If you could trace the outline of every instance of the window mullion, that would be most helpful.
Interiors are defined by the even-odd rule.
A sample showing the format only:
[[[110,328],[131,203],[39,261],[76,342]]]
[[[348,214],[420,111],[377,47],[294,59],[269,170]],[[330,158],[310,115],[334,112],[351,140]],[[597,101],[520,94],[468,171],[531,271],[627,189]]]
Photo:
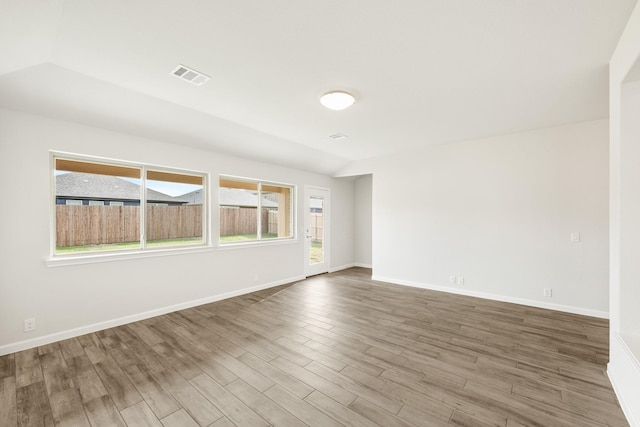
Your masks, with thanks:
[[[146,250],[146,223],[147,191],[147,184],[146,182],[147,168],[143,166],[141,170],[140,201],[140,242],[141,250]]]
[[[210,237],[211,230],[209,225],[211,220],[210,216],[209,197],[208,198],[209,190],[209,184],[208,180],[204,179],[202,181],[201,199],[202,207],[202,236],[204,244],[208,244],[211,240],[211,235]]]
[[[262,183],[258,181],[258,189],[257,212],[257,240],[262,240]]]

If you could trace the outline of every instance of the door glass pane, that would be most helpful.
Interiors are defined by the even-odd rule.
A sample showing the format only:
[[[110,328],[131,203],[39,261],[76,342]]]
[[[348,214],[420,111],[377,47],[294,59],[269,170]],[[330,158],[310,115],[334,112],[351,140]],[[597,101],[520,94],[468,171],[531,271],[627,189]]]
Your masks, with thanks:
[[[310,254],[309,263],[312,264],[322,263],[324,258],[324,249],[323,245],[324,237],[323,217],[324,199],[315,197],[310,197],[309,210],[309,228]]]

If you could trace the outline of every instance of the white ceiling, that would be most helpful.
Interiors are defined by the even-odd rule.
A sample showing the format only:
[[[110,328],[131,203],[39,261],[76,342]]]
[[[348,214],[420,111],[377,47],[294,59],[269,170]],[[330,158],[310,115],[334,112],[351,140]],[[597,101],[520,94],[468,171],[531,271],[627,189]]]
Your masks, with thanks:
[[[385,155],[421,145],[442,143],[608,117],[608,62],[636,0],[405,0],[401,2],[340,0],[192,0],[170,1],[146,0],[0,0],[0,106],[51,116],[329,174],[353,160]],[[333,89],[348,90],[356,96],[356,105],[342,112],[328,111],[317,102],[320,94]],[[168,74],[179,62],[213,77],[204,86],[196,87]],[[339,132],[350,138],[334,141],[327,136]]]

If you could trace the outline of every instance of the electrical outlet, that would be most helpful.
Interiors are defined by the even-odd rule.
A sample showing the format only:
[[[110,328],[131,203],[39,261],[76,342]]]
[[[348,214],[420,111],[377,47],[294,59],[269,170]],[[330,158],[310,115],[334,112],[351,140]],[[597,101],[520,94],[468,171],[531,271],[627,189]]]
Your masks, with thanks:
[[[459,285],[464,285],[464,277],[462,276],[457,276],[456,280],[456,284]]]
[[[28,332],[32,331],[36,329],[36,319],[34,318],[24,319],[24,332]]]
[[[456,276],[453,275],[449,277],[449,283],[452,284],[456,284],[457,281]]]
[[[543,296],[546,297],[552,297],[552,289],[550,288],[543,288]]]

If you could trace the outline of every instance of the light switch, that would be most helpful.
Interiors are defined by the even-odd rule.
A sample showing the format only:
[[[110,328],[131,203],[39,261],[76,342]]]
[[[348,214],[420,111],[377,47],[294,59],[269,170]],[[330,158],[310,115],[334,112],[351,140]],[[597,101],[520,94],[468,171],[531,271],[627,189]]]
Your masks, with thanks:
[[[572,232],[570,236],[570,240],[575,243],[580,242],[580,233],[578,232]]]

